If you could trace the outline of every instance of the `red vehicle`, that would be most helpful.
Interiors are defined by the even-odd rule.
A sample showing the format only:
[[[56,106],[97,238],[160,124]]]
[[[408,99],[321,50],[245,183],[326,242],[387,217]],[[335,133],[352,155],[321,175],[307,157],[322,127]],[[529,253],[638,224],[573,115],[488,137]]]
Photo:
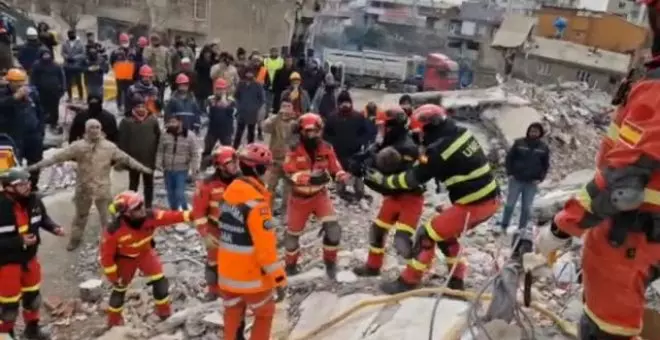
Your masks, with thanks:
[[[427,56],[426,61],[423,79],[423,91],[439,91],[454,90],[457,88],[458,80],[458,64],[448,57],[443,54],[437,53],[432,53]]]

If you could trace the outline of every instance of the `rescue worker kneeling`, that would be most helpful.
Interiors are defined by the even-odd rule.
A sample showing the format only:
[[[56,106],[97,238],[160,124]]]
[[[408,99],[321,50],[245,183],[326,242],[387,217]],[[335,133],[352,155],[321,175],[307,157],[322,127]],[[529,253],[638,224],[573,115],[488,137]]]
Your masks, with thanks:
[[[421,129],[422,144],[425,148],[425,153],[413,167],[402,173],[386,176],[376,170],[368,171],[367,179],[392,190],[408,190],[419,186],[434,178],[440,181],[447,187],[452,206],[435,216],[416,232],[412,259],[396,281],[384,283],[381,287],[384,292],[392,294],[416,288],[435,256],[435,244],[439,247],[446,257],[449,268],[454,273],[449,279],[449,288],[463,290],[467,264],[458,257],[460,248],[458,238],[464,230],[469,230],[493,216],[499,207],[499,188],[486,157],[477,140],[467,129],[459,126],[447,116],[443,107],[427,103],[416,109],[413,115]]]
[[[239,173],[236,150],[231,147],[227,146],[220,146],[213,152],[212,159],[215,172],[198,182],[196,191],[193,198],[193,205],[192,214],[195,225],[203,239],[206,247],[207,255],[205,271],[205,277],[207,284],[207,300],[215,300],[217,297],[217,250],[220,234],[219,224],[220,212],[220,206],[225,189]]]
[[[286,285],[286,274],[278,258],[276,244],[276,237],[270,204],[271,196],[261,179],[272,162],[272,154],[266,146],[261,144],[248,144],[238,151],[239,165],[243,176],[236,179],[226,188],[222,198],[220,221],[220,234],[218,250],[218,288],[224,307],[224,340],[243,339],[242,330],[247,307],[251,309],[255,318],[251,333],[250,340],[266,340],[270,339],[275,307],[274,293],[277,292],[277,300],[284,299],[284,289]]]
[[[378,214],[370,228],[369,237],[369,252],[366,264],[353,270],[356,275],[363,276],[379,276],[385,253],[385,244],[387,233],[394,227],[395,231],[394,240],[394,246],[398,254],[407,259],[412,258],[412,240],[424,207],[424,186],[420,185],[407,190],[391,190],[384,187],[367,179],[364,183],[373,190],[383,195],[383,201]],[[407,128],[408,118],[405,112],[398,107],[384,112],[377,122],[383,134],[382,142],[376,158],[376,169],[384,175],[396,174],[410,169],[419,157],[419,150]]]
[[[291,192],[288,198],[287,211],[287,229],[284,240],[286,251],[286,271],[288,275],[295,275],[299,271],[297,265],[300,249],[299,239],[309,218],[313,214],[321,221],[323,238],[323,258],[326,268],[327,275],[333,280],[336,275],[336,259],[341,236],[341,231],[327,187],[332,178],[341,182],[346,182],[350,176],[343,170],[331,145],[320,138],[323,130],[323,122],[320,116],[313,113],[306,113],[298,118],[298,131],[300,139],[287,154],[282,168],[291,184]]]
[[[103,233],[100,252],[101,264],[106,276],[113,286],[108,305],[108,326],[111,327],[123,324],[122,313],[126,292],[137,270],[148,278],[148,284],[152,286],[155,303],[156,314],[163,320],[170,316],[171,312],[167,280],[164,276],[161,262],[157,253],[153,248],[153,237],[156,228],[189,221],[190,213],[185,211],[149,210],[145,209],[143,196],[133,191],[125,191],[115,197],[109,211],[116,215],[113,221]]]
[[[41,299],[40,291],[41,275],[41,267],[37,257],[38,248],[41,241],[39,230],[43,229],[57,236],[64,236],[63,229],[53,222],[49,216],[41,199],[31,192],[30,174],[25,170],[15,167],[3,171],[0,175],[0,181],[3,190],[0,194],[0,338],[5,339],[4,335],[14,336],[14,327],[19,311],[19,302],[22,302],[25,327],[24,338],[29,339],[42,340],[51,338],[39,326]]]

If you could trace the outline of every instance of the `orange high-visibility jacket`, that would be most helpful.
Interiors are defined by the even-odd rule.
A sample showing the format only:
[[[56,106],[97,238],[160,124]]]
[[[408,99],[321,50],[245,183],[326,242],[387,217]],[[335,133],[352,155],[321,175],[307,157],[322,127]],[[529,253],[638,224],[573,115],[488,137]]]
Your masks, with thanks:
[[[226,189],[222,199],[220,219],[220,236],[218,250],[218,287],[224,291],[240,294],[246,294],[267,291],[286,284],[286,276],[283,267],[278,258],[276,243],[276,237],[270,204],[271,195],[267,190],[262,182],[255,178],[249,177],[243,177],[234,180]]]

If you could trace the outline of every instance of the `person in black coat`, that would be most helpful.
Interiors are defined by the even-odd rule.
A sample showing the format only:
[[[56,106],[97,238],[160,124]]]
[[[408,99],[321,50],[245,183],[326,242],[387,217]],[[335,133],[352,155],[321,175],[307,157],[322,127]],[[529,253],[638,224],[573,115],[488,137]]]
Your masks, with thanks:
[[[59,106],[60,100],[65,91],[66,83],[64,71],[63,67],[54,62],[52,54],[48,48],[43,48],[40,52],[40,58],[33,66],[30,76],[30,83],[37,88],[43,109],[46,115],[46,122],[51,129],[56,129],[59,121]]]
[[[285,58],[284,65],[282,68],[276,71],[273,80],[272,88],[273,90],[273,112],[279,112],[279,108],[281,95],[291,85],[290,80],[291,75],[295,70],[292,57],[289,56]]]
[[[118,130],[116,118],[113,114],[103,109],[103,99],[101,95],[90,93],[87,100],[88,105],[87,109],[76,114],[75,118],[73,120],[69,133],[69,138],[68,142],[71,143],[82,138],[85,132],[85,123],[90,119],[97,119],[101,124],[102,130],[106,137],[106,139],[116,144],[118,140]]]
[[[202,49],[200,53],[200,57],[196,60],[194,69],[197,77],[197,85],[195,89],[195,97],[202,108],[204,104],[207,98],[213,94],[213,81],[210,75],[210,70],[214,63],[214,54],[210,46],[206,44]]]

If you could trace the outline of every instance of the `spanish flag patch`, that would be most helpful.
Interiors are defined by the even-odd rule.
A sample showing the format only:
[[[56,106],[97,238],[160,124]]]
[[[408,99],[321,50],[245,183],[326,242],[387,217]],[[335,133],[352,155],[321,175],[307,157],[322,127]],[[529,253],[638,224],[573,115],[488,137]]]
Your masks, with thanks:
[[[644,133],[643,129],[637,125],[632,123],[625,119],[619,130],[619,140],[625,144],[631,146],[635,146],[641,139]]]

